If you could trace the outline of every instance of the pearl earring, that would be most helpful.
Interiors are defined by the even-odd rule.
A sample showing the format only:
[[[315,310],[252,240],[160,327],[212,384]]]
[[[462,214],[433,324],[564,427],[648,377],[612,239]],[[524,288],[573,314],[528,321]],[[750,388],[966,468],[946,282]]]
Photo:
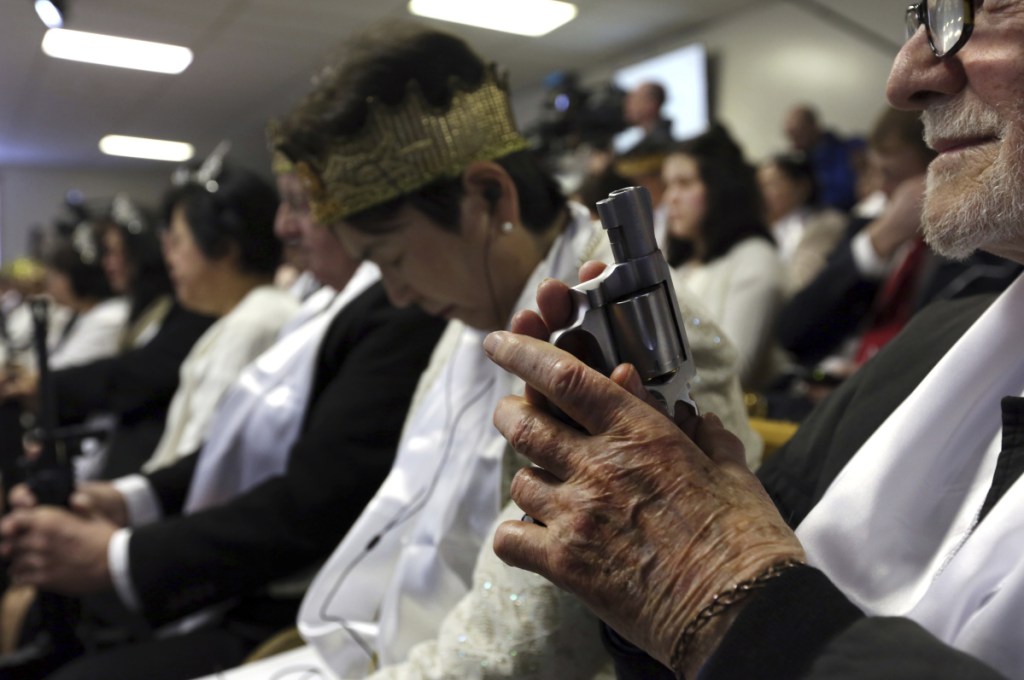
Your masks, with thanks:
[[[510,233],[514,230],[514,225],[510,221],[506,221],[500,226],[502,233]]]

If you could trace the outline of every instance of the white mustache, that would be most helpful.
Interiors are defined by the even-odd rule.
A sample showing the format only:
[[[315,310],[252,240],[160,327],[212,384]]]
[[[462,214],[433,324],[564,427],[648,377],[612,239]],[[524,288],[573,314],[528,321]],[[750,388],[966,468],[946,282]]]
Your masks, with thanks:
[[[925,132],[925,141],[930,148],[935,148],[935,143],[941,140],[955,140],[988,137],[1004,137],[1005,124],[996,111],[972,98],[959,98],[948,102],[931,106],[924,110],[921,116]]]

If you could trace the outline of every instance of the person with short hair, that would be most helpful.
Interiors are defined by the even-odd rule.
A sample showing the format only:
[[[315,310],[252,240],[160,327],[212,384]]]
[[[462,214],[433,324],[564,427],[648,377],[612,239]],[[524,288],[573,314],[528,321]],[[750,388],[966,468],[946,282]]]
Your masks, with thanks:
[[[626,94],[623,104],[623,119],[629,125],[639,129],[643,133],[639,141],[625,152],[648,146],[664,146],[673,144],[672,121],[662,117],[662,110],[668,98],[664,84],[652,81],[646,81],[636,86]]]
[[[817,111],[809,104],[799,104],[790,109],[784,120],[784,130],[793,150],[807,156],[813,167],[820,191],[820,204],[842,211],[849,211],[857,201],[857,156],[863,153],[863,140],[845,140],[821,125]]]
[[[166,261],[177,299],[187,309],[219,319],[198,339],[181,366],[179,386],[171,403],[162,437],[153,451],[140,452],[143,471],[154,472],[195,451],[202,443],[217,402],[245,366],[273,344],[281,327],[299,307],[293,297],[273,285],[273,277],[280,260],[282,246],[273,233],[278,201],[275,189],[248,169],[220,167],[219,173],[204,173],[201,168],[166,194],[162,213],[166,224],[162,237]]]

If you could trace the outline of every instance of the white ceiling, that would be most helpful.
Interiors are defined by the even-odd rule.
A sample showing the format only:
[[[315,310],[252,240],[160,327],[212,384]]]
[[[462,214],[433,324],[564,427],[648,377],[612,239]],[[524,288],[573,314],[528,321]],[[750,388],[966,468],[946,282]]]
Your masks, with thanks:
[[[95,146],[102,135],[116,133],[189,141],[203,154],[225,137],[234,143],[233,156],[252,165],[264,163],[263,131],[266,120],[287,110],[306,91],[310,77],[348,35],[376,22],[408,17],[403,0],[69,0],[68,28],[186,45],[196,53],[192,65],[180,76],[163,75],[55,60],[43,55],[39,47],[45,28],[35,14],[31,0],[0,0],[0,164],[76,167],[140,167],[143,162],[103,157]],[[770,0],[578,0],[579,18],[543,38],[525,38],[438,22],[428,22],[461,35],[489,58],[504,64],[511,71],[513,90],[536,88],[546,74],[556,70],[583,70],[686,30],[694,25]],[[804,0],[842,12],[852,20],[870,27],[875,13],[870,6],[887,9],[883,31],[890,30],[893,0]]]

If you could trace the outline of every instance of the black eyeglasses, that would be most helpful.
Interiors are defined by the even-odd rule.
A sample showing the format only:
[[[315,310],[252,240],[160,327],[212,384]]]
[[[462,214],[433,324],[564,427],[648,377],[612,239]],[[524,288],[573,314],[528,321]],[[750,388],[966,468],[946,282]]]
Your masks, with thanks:
[[[973,0],[924,0],[908,7],[905,16],[906,40],[910,39],[923,24],[925,27],[929,43],[935,56],[940,58],[953,55],[966,43],[971,34],[974,23],[974,13]]]

